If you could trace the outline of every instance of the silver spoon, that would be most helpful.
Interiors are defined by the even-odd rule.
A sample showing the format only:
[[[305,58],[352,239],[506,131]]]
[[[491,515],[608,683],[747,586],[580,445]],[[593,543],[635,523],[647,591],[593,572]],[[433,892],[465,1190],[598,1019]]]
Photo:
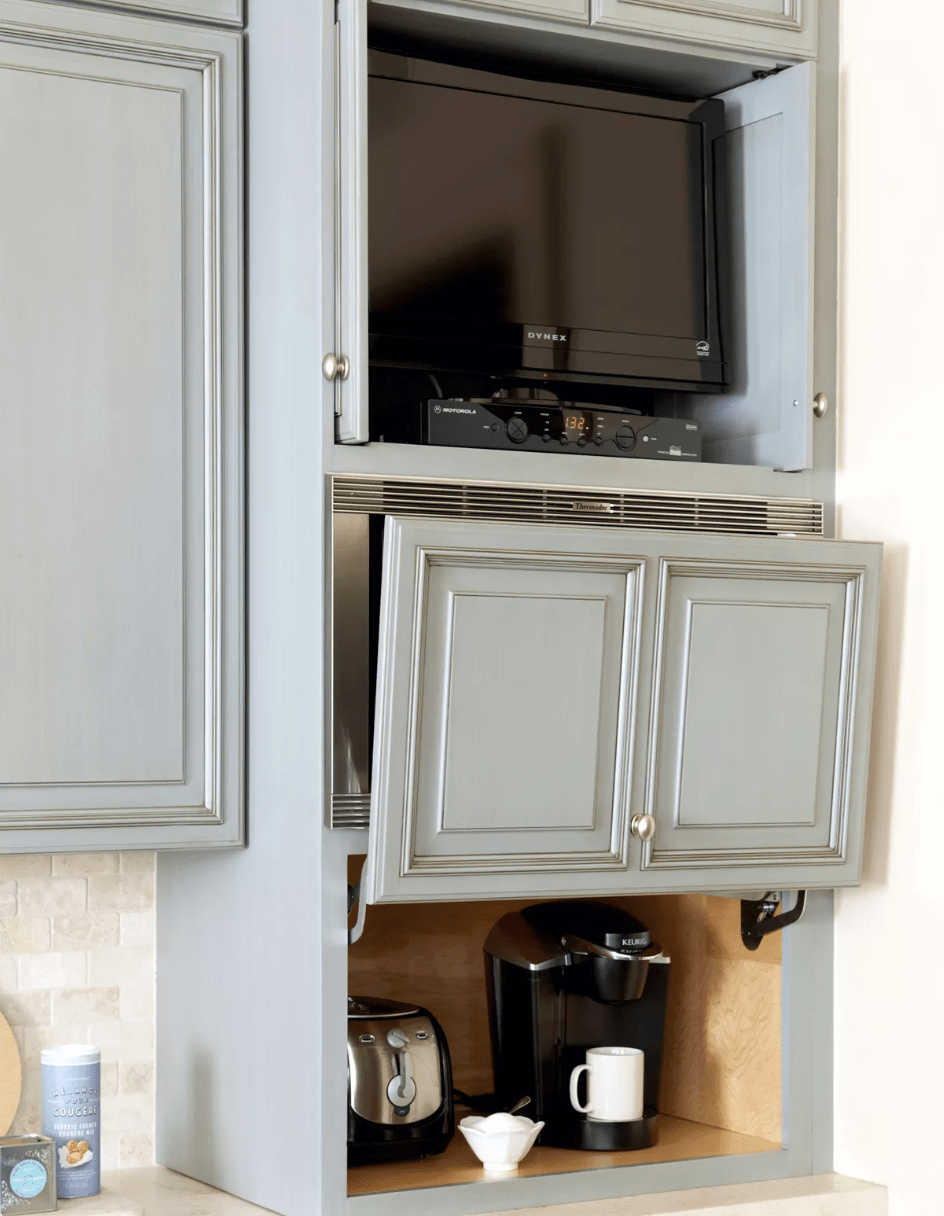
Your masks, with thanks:
[[[507,1113],[512,1114],[513,1115],[531,1102],[531,1096],[525,1095],[514,1104]]]

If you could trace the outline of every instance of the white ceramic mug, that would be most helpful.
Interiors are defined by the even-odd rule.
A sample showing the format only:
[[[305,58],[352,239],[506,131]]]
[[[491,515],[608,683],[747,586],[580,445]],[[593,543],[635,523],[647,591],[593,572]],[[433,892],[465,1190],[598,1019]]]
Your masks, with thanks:
[[[587,1049],[586,1062],[573,1070],[570,1081],[570,1099],[574,1108],[594,1120],[623,1122],[642,1118],[643,1112],[644,1052],[630,1047],[605,1046]],[[588,1100],[586,1107],[580,1104],[577,1094],[579,1077],[582,1071],[587,1071]]]

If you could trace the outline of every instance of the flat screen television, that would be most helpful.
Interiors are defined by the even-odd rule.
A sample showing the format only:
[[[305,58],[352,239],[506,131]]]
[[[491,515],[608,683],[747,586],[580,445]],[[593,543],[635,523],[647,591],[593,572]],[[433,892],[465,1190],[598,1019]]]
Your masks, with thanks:
[[[719,330],[717,221],[712,152],[724,125],[723,103],[717,100],[683,100],[522,78],[372,51],[369,80],[369,225],[370,357],[373,365],[518,378],[713,391],[726,384]]]

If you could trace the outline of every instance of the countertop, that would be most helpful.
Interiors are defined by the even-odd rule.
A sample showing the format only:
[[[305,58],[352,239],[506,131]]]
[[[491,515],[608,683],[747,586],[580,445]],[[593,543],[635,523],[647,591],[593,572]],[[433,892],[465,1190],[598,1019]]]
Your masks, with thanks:
[[[833,1174],[815,1177],[683,1191],[497,1213],[493,1216],[888,1216],[886,1188]],[[103,1174],[103,1194],[88,1199],[68,1201],[68,1213],[84,1216],[272,1216],[269,1211],[158,1166],[107,1172]]]

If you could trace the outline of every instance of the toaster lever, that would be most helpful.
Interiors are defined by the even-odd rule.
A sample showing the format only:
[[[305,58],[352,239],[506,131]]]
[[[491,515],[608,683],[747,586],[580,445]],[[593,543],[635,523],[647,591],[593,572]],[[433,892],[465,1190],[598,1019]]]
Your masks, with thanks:
[[[404,1050],[396,1055],[398,1073],[390,1081],[387,1088],[387,1097],[394,1106],[409,1106],[416,1097],[416,1086],[411,1074],[411,1057],[409,1052]]]

